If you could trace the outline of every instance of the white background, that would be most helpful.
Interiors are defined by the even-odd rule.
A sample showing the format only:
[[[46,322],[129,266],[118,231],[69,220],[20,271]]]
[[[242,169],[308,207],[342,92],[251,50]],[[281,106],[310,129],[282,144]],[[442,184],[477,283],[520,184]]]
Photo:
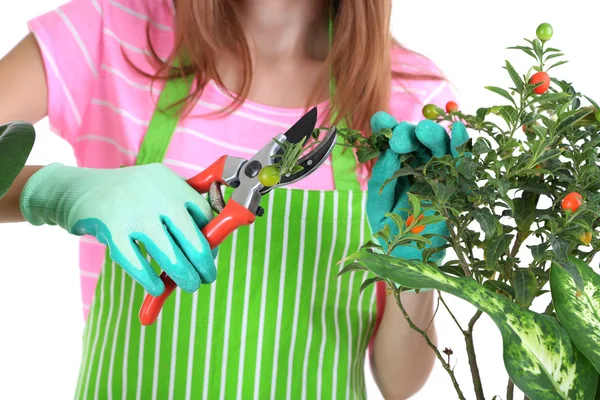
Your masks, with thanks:
[[[575,88],[596,99],[600,99],[600,81],[598,77],[597,6],[594,1],[527,1],[505,0],[501,2],[429,0],[430,1],[394,1],[392,25],[393,33],[403,44],[428,56],[440,66],[459,90],[462,109],[473,113],[477,107],[494,105],[500,99],[482,88],[486,85],[508,86],[509,81],[502,66],[507,57],[522,72],[529,67],[528,58],[519,52],[504,49],[509,46],[523,44],[522,37],[533,38],[539,22],[550,22],[556,32],[551,45],[565,51],[570,63],[554,70],[561,77],[574,83]],[[0,226],[0,270],[2,283],[0,293],[0,399],[72,399],[80,358],[80,341],[83,328],[77,262],[77,240],[58,228],[42,227],[33,228],[23,223]],[[483,316],[475,328],[475,341],[487,399],[497,395],[504,399],[507,377],[502,364],[501,337],[489,319]],[[61,4],[63,0],[0,0],[0,57],[27,33],[26,21]],[[474,399],[462,336],[445,312],[441,308],[437,318],[440,348],[449,347],[454,350],[455,371],[460,384],[468,399]],[[44,164],[55,161],[75,165],[74,157],[68,145],[49,132],[46,119],[37,125],[38,138],[28,164]],[[413,399],[455,399],[456,395],[445,371],[438,364],[424,388]],[[471,306],[459,300],[445,296],[464,326],[474,311]],[[369,385],[369,399],[382,398],[371,379]]]

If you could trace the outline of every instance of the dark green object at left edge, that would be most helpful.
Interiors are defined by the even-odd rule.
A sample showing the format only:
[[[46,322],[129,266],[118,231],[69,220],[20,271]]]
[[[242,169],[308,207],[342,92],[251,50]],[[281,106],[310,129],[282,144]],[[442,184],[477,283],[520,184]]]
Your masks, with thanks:
[[[0,126],[0,199],[6,194],[16,178],[24,167],[35,142],[35,130],[32,124],[21,121],[17,121]]]

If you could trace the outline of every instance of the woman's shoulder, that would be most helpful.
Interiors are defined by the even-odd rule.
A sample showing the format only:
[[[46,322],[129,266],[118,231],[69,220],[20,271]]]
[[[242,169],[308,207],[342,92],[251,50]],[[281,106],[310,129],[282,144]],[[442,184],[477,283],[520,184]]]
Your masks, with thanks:
[[[456,101],[456,93],[451,83],[438,65],[426,56],[399,44],[394,44],[391,51],[391,65],[393,74],[391,85],[390,111],[398,118],[405,120],[416,121],[422,119],[421,109],[425,105],[431,103],[443,108],[447,102],[451,100]]]
[[[440,68],[428,57],[414,50],[412,50],[398,43],[394,43],[391,50],[391,58],[392,70],[397,73],[401,74],[426,75],[430,75],[442,77],[443,75]]]

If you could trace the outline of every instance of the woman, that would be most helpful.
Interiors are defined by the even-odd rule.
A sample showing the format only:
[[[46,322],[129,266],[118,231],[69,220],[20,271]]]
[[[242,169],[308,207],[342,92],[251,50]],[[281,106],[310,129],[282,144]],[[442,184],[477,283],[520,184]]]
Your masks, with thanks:
[[[180,178],[196,174],[223,154],[246,158],[297,120],[310,105],[318,105],[321,127],[341,123],[344,116],[350,126],[369,132],[369,120],[378,110],[387,110],[399,120],[417,121],[424,103],[444,104],[453,97],[437,68],[424,57],[393,43],[389,36],[390,1],[263,0],[155,0],[74,0],[30,22],[31,33],[0,62],[0,123],[21,119],[34,123],[48,115],[52,128],[73,146],[80,168],[57,165],[26,167],[0,205],[1,221],[26,220],[35,225],[54,224],[82,237],[80,250],[82,293],[86,323],[84,351],[76,398],[202,398],[341,399],[365,396],[363,365],[368,343],[376,382],[386,399],[405,399],[419,390],[430,373],[434,358],[421,336],[411,330],[393,300],[387,301],[384,286],[370,287],[360,296],[358,289],[366,275],[354,273],[336,279],[337,262],[365,242],[367,237],[386,223],[385,214],[406,199],[405,190],[399,198],[393,186],[379,195],[380,184],[398,167],[398,155],[391,149],[376,163],[372,179],[370,164],[357,167],[354,155],[336,148],[329,163],[288,189],[275,189],[263,202],[267,213],[248,228],[241,228],[220,246],[216,260],[200,230],[213,217],[207,202]],[[165,270],[181,288],[165,306],[157,323],[144,328],[136,316],[146,291],[156,296],[164,290],[156,272]],[[433,293],[403,293],[403,303],[415,324],[425,329],[433,315]],[[380,112],[371,121],[374,129],[391,126],[398,141],[415,130]],[[399,249],[397,256],[418,257],[414,249]],[[330,98],[330,75],[336,88]],[[428,333],[436,340],[433,323]]]

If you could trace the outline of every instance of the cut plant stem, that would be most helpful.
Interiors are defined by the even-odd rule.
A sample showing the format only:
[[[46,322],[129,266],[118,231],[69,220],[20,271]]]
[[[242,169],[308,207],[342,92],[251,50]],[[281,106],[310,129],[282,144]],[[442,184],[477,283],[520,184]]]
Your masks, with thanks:
[[[448,373],[460,400],[466,400],[462,391],[457,381],[453,370],[444,358],[434,343],[432,343],[428,336],[427,332],[421,329],[414,324],[402,304],[400,297],[400,292],[393,281],[387,280],[388,286],[392,288],[396,302],[407,322],[410,328],[419,333],[425,340],[428,345],[434,352],[439,361],[441,362],[444,368]]]
[[[507,388],[507,400],[514,400],[514,384],[510,378],[509,377]]]

